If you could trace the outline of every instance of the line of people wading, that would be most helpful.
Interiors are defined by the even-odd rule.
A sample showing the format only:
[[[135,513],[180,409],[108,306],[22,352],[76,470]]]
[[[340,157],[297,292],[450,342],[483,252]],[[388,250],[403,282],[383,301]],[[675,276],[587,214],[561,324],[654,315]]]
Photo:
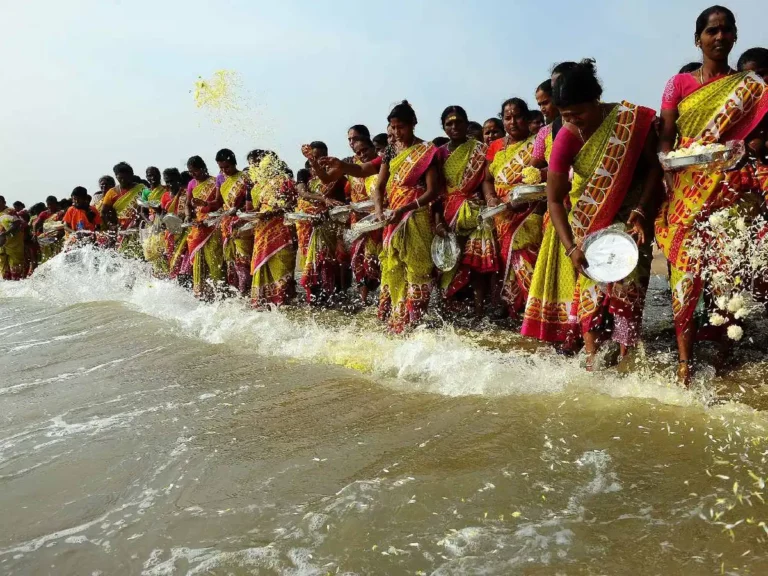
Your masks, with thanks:
[[[592,370],[599,344],[611,338],[624,356],[638,342],[654,239],[668,260],[681,381],[688,385],[695,340],[703,338],[722,340],[728,327],[740,321],[732,315],[717,327],[706,321],[717,295],[700,273],[702,263],[691,248],[704,232],[697,225],[718,209],[729,208],[749,218],[765,209],[768,175],[765,141],[768,106],[768,49],[746,50],[733,70],[728,59],[738,36],[735,18],[730,9],[716,5],[702,12],[695,24],[695,39],[703,61],[685,66],[664,88],[660,113],[627,101],[605,103],[593,60],[559,63],[534,92],[540,113],[515,96],[502,103],[499,115],[481,124],[470,121],[462,106],[448,106],[440,118],[446,135],[428,142],[416,136],[417,116],[408,101],[395,105],[387,117],[387,132],[373,137],[363,124],[347,130],[353,156],[343,160],[330,156],[326,145],[318,140],[302,148],[307,164],[295,175],[273,151],[253,150],[247,156],[248,169],[240,170],[234,152],[223,148],[215,156],[219,174],[213,176],[201,156],[190,157],[185,170],[147,168],[145,181],[137,177],[129,164],[122,162],[98,182],[100,190],[91,197],[84,187],[76,187],[67,201],[52,197],[28,210],[18,201],[10,209],[0,197],[0,269],[5,280],[19,280],[59,252],[88,242],[151,262],[155,275],[188,284],[199,298],[213,298],[225,287],[249,298],[255,308],[283,306],[302,293],[311,306],[332,306],[356,285],[361,304],[370,305],[377,289],[378,316],[394,334],[420,324],[436,289],[446,310],[517,319],[523,335],[551,343],[565,355],[585,347],[587,370]],[[640,248],[637,268],[621,281],[605,284],[592,280],[582,247],[585,236],[621,222]],[[657,153],[734,140],[746,142],[746,159],[726,172],[695,167],[665,175]],[[436,271],[431,252],[434,237],[455,236],[462,250],[453,269]],[[546,199],[510,204],[515,186],[546,181]],[[351,234],[365,217],[384,224],[360,234]],[[480,218],[481,211],[508,205],[491,218]]]

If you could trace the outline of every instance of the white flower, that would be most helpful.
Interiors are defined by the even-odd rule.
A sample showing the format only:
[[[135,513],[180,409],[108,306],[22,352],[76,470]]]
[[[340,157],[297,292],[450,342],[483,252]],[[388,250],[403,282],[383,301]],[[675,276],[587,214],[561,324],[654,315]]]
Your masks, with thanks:
[[[721,296],[717,298],[716,303],[717,308],[725,310],[724,309],[726,308],[728,301],[726,296]]]
[[[735,341],[739,341],[743,335],[743,330],[740,326],[736,325],[732,325],[728,327],[727,334],[729,338]]]
[[[716,228],[721,227],[723,223],[723,219],[721,215],[717,213],[713,214],[709,217],[709,222],[712,227]]]
[[[736,220],[736,229],[740,231],[745,231],[747,227],[746,224],[745,220],[742,216]]]
[[[745,318],[749,313],[749,309],[743,307],[741,308],[735,312],[734,316],[736,319],[740,319]]]
[[[717,313],[713,313],[710,317],[709,320],[710,324],[714,326],[720,326],[724,325],[726,321],[725,317]]]
[[[728,303],[727,307],[729,312],[735,313],[744,307],[744,298],[739,294],[735,294]]]

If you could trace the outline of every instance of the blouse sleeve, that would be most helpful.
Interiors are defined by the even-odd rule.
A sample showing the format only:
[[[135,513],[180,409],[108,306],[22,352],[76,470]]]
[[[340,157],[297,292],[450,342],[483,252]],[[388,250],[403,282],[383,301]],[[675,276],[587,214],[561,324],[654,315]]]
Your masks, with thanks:
[[[545,160],[546,156],[546,139],[551,131],[551,124],[540,129],[536,136],[532,154],[533,159],[540,160]]]
[[[563,128],[558,133],[553,144],[549,164],[549,171],[556,173],[567,174],[571,167],[576,156],[581,149],[583,145],[582,141],[567,128]]]
[[[683,98],[680,75],[678,74],[669,79],[665,87],[662,97],[661,110],[676,110]]]

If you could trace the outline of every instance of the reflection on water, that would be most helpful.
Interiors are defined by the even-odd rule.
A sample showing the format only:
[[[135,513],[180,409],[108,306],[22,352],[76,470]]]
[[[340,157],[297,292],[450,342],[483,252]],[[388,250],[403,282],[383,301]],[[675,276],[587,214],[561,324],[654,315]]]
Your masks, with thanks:
[[[646,350],[624,374],[611,370],[588,377],[574,360],[564,360],[496,329],[474,332],[445,328],[396,339],[382,335],[369,312],[352,316],[296,310],[279,313],[247,313],[237,301],[202,305],[174,285],[150,279],[140,266],[90,254],[87,268],[55,259],[30,281],[0,285],[0,397],[0,502],[5,520],[0,530],[0,569],[5,573],[107,574],[112,573],[440,574],[703,573],[763,573],[768,566],[762,478],[766,477],[762,341],[746,345],[742,367],[714,378],[705,370],[697,391],[682,391],[671,383],[669,326],[659,301]]]

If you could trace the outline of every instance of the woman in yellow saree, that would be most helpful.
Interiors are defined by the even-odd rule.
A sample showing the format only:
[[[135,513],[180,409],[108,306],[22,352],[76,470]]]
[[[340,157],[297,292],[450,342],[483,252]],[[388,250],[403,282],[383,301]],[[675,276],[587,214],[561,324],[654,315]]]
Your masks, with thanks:
[[[113,169],[118,185],[107,192],[102,200],[100,210],[105,223],[112,222],[116,214],[118,233],[117,241],[118,251],[125,255],[137,258],[142,258],[142,249],[137,228],[138,224],[138,217],[136,201],[141,198],[146,188],[142,183],[136,181],[132,167],[124,162],[116,164]]]
[[[222,218],[220,226],[222,238],[227,281],[229,285],[236,288],[242,297],[248,293],[250,279],[250,268],[253,245],[253,233],[240,234],[238,229],[243,223],[237,218],[236,213],[244,207],[252,186],[251,181],[247,173],[237,169],[236,157],[230,149],[221,149],[216,156],[216,161],[223,175],[223,180],[219,185],[219,200],[226,212]]]
[[[436,157],[437,148],[431,143],[422,141],[413,133],[417,122],[416,113],[406,100],[394,107],[387,118],[396,144],[387,148],[383,157],[374,199],[376,214],[381,218],[387,218],[388,223],[383,232],[383,247],[380,257],[382,276],[378,316],[383,321],[387,321],[390,332],[399,333],[419,322],[428,307],[431,294],[433,267],[431,256],[432,231],[430,217],[430,203],[438,197],[440,181]],[[385,217],[384,212],[385,204],[389,211]]]
[[[4,280],[20,280],[25,276],[27,268],[24,239],[25,229],[23,221],[16,215],[15,211],[5,206],[5,199],[0,195],[0,277]]]
[[[468,118],[465,110],[459,106],[451,106],[445,109],[441,117],[442,127],[451,141],[438,149],[438,153],[446,188],[441,210],[436,211],[436,232],[442,236],[452,231],[462,244],[462,254],[454,269],[440,274],[439,282],[444,299],[450,299],[471,283],[474,294],[476,319],[482,317],[485,297],[489,289],[490,275],[499,270],[499,257],[492,227],[478,221],[481,206],[479,193],[485,175],[487,147],[477,140],[468,138]]]
[[[251,292],[251,305],[255,308],[286,305],[294,293],[295,287],[294,275],[296,251],[294,239],[290,228],[284,224],[283,213],[292,210],[296,202],[296,192],[294,183],[288,174],[287,166],[274,153],[268,153],[263,158],[256,169],[251,172],[254,182],[251,197],[247,203],[247,210],[254,210],[263,215],[256,221],[253,231],[253,248],[251,264],[252,283]]]
[[[195,222],[187,234],[188,257],[192,263],[193,291],[196,297],[208,299],[213,297],[216,286],[223,281],[223,252],[220,228],[216,224],[206,223],[209,213],[217,210],[220,206],[217,187],[215,179],[209,175],[206,164],[200,156],[193,156],[188,160],[187,167],[193,177],[188,186],[186,201],[186,220]]]
[[[698,70],[674,76],[667,84],[662,101],[662,126],[660,151],[665,153],[697,144],[725,143],[734,140],[744,140],[768,114],[768,90],[763,80],[752,72],[733,73],[727,59],[736,39],[736,22],[731,10],[715,6],[704,11],[697,20],[695,39],[703,54],[703,64]],[[694,346],[696,338],[717,340],[725,344],[726,323],[719,326],[703,323],[697,331],[695,312],[700,302],[710,309],[717,296],[715,286],[705,286],[701,276],[701,257],[693,247],[707,241],[706,231],[696,225],[707,220],[712,213],[727,208],[748,216],[754,205],[760,202],[748,173],[751,167],[745,166],[728,172],[703,170],[693,167],[666,175],[668,196],[656,223],[656,240],[670,263],[673,310],[679,352],[678,379],[687,386],[690,380]]]
[[[533,202],[510,208],[494,218],[502,266],[501,297],[507,308],[509,315],[514,318],[523,311],[527,297],[534,268],[542,237],[542,224],[543,202]],[[511,98],[503,103],[501,115],[507,135],[491,144],[487,156],[488,163],[482,187],[487,206],[493,207],[510,201],[512,188],[524,183],[523,170],[532,165],[532,155],[535,137],[530,135],[528,125],[529,108],[521,98]]]
[[[607,104],[600,102],[602,91],[592,60],[585,60],[563,74],[554,86],[553,97],[562,114],[564,125],[555,140],[550,159],[547,180],[548,207],[553,227],[548,227],[534,272],[521,334],[549,342],[563,342],[579,333],[583,336],[587,355],[587,369],[591,371],[600,342],[610,336],[620,344],[622,355],[637,342],[640,335],[643,308],[650,268],[650,235],[646,230],[653,217],[660,191],[661,169],[655,154],[656,138],[652,128],[655,111],[626,102]],[[626,221],[640,248],[640,261],[635,271],[622,281],[600,285],[588,276],[589,268],[581,247],[586,236],[612,225]],[[573,168],[573,181],[569,184],[568,173]],[[566,207],[566,196],[570,199],[570,211]]]

